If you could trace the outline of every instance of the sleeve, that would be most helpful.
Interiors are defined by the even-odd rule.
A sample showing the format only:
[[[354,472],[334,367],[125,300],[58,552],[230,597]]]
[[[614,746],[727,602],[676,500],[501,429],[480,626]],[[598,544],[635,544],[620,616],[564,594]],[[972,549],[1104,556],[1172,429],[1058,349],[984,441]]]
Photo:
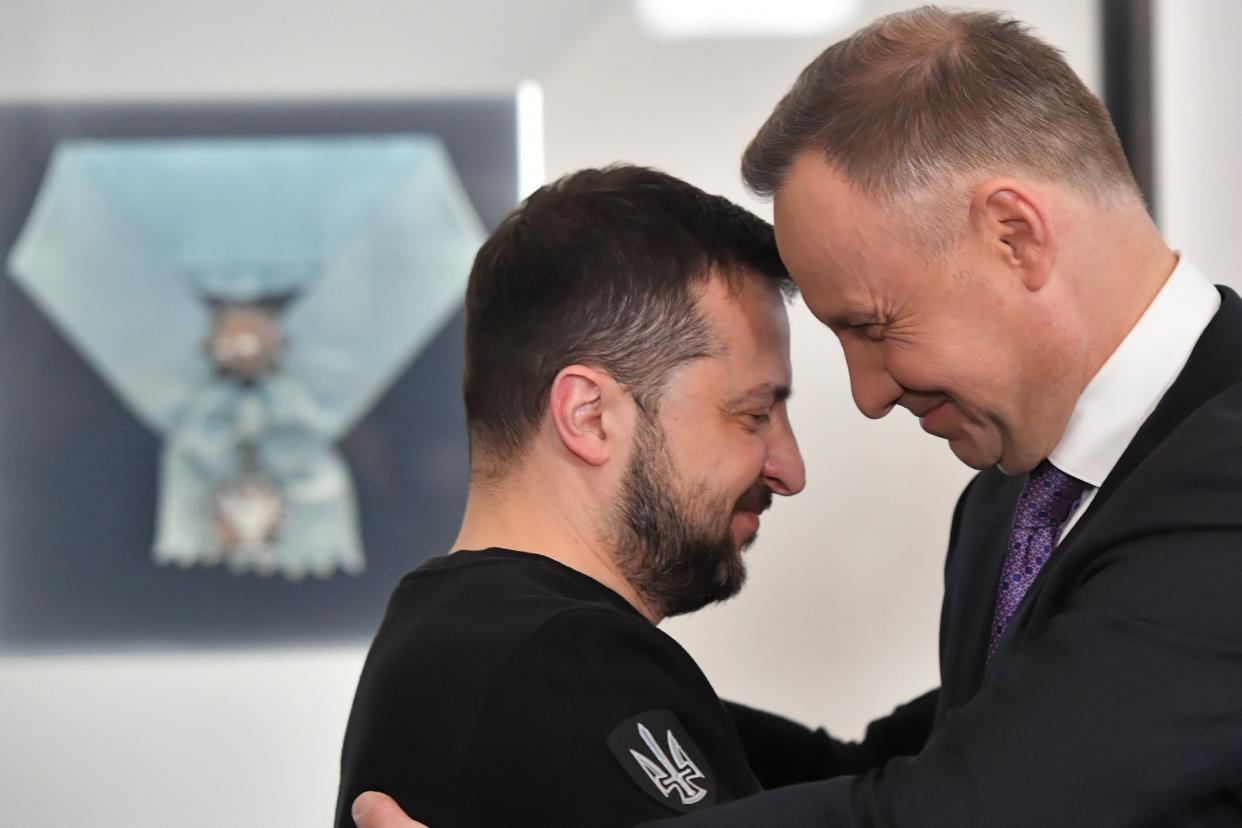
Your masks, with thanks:
[[[835,739],[822,728],[812,729],[778,715],[753,709],[735,702],[724,702],[742,742],[749,763],[764,789],[864,772],[880,767],[893,758],[917,754],[925,745],[933,723],[938,693],[935,689],[897,708],[890,714],[869,724],[862,742],[849,742]]]
[[[645,621],[606,611],[577,610],[560,614],[545,624],[516,651],[489,689],[482,713],[469,734],[462,734],[468,745],[458,794],[460,826],[532,825],[542,826],[628,826],[645,819],[666,817],[759,790],[723,707],[693,662],[675,643]]]
[[[411,667],[404,653],[411,641],[405,626],[410,620],[401,603],[402,589],[398,587],[369,651],[360,674],[343,741],[335,821],[336,828],[355,828],[350,808],[355,797],[367,790],[382,791],[395,799],[414,819],[443,828],[451,812],[434,793],[450,787],[455,767],[451,759],[430,755],[435,746],[448,744],[448,717],[429,723],[425,713],[429,700],[422,687],[435,678]]]
[[[1190,457],[1162,477],[1115,496],[1109,506],[1119,528],[1099,540],[1099,550],[1056,616],[991,676],[985,688],[967,705],[949,714],[918,757],[897,759],[864,775],[780,789],[671,823],[681,828],[698,825],[869,826],[895,828],[930,826],[1131,826],[1166,820],[1178,809],[1242,781],[1237,747],[1242,744],[1242,620],[1237,599],[1242,590],[1242,448],[1227,447]]]

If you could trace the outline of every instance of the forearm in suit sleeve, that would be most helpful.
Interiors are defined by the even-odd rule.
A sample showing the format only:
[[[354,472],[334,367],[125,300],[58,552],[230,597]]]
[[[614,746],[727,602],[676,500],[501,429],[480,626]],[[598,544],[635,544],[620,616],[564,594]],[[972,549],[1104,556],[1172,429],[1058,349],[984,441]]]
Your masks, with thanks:
[[[732,702],[725,703],[745,748],[749,763],[764,787],[771,788],[843,775],[861,773],[881,766],[895,757],[917,754],[924,746],[932,726],[938,692],[932,691],[915,700],[899,707],[889,715],[870,724],[862,742],[848,742],[836,739],[821,728],[813,730],[789,719]]]

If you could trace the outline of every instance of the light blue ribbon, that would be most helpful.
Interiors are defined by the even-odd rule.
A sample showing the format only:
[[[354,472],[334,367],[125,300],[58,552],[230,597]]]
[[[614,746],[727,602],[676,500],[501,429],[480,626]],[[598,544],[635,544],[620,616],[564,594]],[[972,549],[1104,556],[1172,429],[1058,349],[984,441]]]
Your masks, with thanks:
[[[264,473],[273,479],[286,498],[283,532],[264,557],[229,557],[236,568],[281,572],[289,577],[361,570],[364,564],[350,475],[335,446],[459,307],[472,258],[484,234],[442,144],[431,136],[269,139],[75,141],[57,147],[33,211],[8,261],[13,276],[139,418],[165,439],[154,556],[157,563],[214,564],[222,558],[213,523],[212,492],[239,473],[237,448],[243,440],[254,444]],[[209,302],[250,303],[276,296],[292,297],[276,317],[287,342],[278,371],[249,386],[217,376],[203,348],[211,325]]]

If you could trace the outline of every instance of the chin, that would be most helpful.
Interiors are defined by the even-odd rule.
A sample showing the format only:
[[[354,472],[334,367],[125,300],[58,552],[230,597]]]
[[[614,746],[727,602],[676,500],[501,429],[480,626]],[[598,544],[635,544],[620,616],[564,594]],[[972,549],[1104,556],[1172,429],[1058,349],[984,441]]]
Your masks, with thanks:
[[[752,531],[745,529],[740,530],[730,529],[729,536],[735,555],[739,556],[753,545],[758,537],[758,531]]]
[[[985,451],[963,439],[949,441],[950,449],[961,462],[973,469],[981,471],[1000,465],[1002,461],[1001,452],[991,452]]]

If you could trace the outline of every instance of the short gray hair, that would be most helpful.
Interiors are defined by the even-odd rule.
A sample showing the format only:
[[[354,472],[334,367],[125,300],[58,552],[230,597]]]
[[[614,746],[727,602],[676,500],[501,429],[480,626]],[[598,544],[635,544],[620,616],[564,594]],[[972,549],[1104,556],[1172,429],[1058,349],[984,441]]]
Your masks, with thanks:
[[[883,204],[916,191],[948,186],[962,173],[1025,174],[1066,185],[1104,199],[1125,191],[1141,197],[1108,112],[1067,64],[1061,52],[1038,39],[1017,21],[993,12],[951,12],[929,6],[884,17],[821,53],[802,73],[751,142],[742,159],[742,177],[755,194],[770,197],[781,187],[795,158],[807,149],[818,150],[856,189]]]

